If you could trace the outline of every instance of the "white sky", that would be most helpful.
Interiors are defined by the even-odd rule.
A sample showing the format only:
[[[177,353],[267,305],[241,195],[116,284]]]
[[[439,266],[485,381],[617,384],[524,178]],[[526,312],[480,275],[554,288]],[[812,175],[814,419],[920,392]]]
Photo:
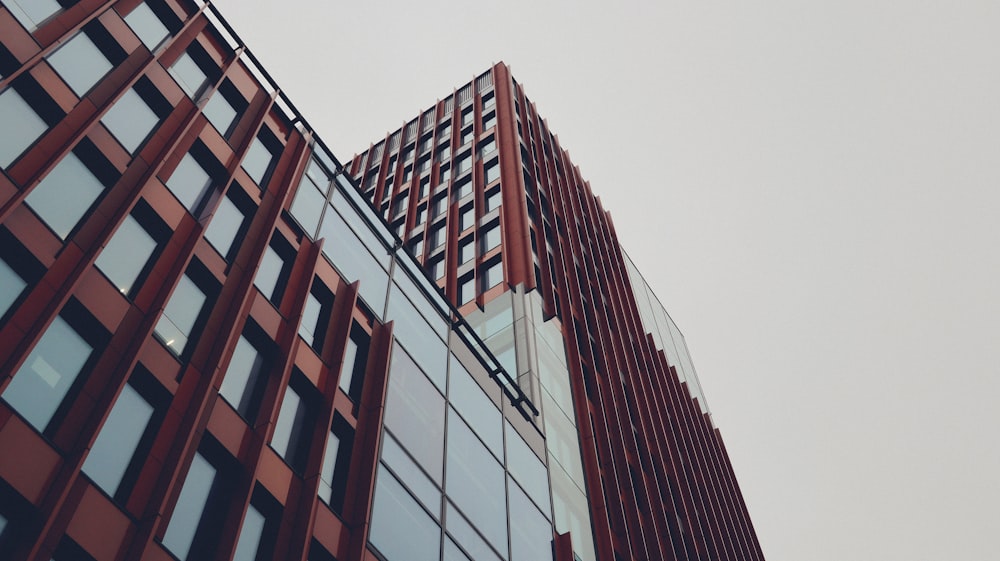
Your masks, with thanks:
[[[1000,497],[1000,320],[1000,3],[984,1],[861,1],[655,2],[523,2],[220,0],[215,3],[342,161],[500,60],[506,61],[614,218],[619,237],[684,332],[730,455],[766,557],[771,561],[922,561],[996,559]]]

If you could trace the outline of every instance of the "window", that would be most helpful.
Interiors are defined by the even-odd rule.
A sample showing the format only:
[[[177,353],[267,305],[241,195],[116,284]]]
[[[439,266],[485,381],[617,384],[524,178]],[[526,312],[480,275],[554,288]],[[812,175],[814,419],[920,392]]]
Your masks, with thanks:
[[[321,354],[334,301],[334,294],[316,277],[313,282],[304,307],[302,320],[298,333],[317,353]]]
[[[29,31],[33,31],[48,19],[59,12],[63,9],[59,2],[55,0],[9,0],[4,3],[18,21]]]
[[[466,304],[475,300],[476,294],[476,288],[474,275],[470,274],[459,280],[459,296],[458,301],[460,306]]]
[[[472,261],[475,257],[475,248],[474,239],[471,235],[459,242],[459,264],[463,264]]]
[[[267,383],[266,372],[267,368],[266,353],[259,349],[270,345],[262,331],[249,324],[240,336],[226,370],[219,393],[245,419],[252,423],[255,419]]]
[[[474,109],[471,105],[462,110],[461,119],[461,126],[464,127],[468,125],[472,124],[474,115]]]
[[[463,207],[460,211],[459,228],[463,231],[471,227],[475,224],[476,217],[475,216],[475,209],[474,205],[470,204]]]
[[[239,115],[246,109],[247,103],[229,80],[225,80],[204,107],[203,114],[208,120],[224,138],[228,138],[233,131]]]
[[[484,166],[486,184],[492,183],[500,178],[500,168],[498,160],[493,160]]]
[[[482,104],[484,109],[491,107],[495,104],[495,95],[493,91],[482,94]]]
[[[224,477],[219,477],[219,468],[205,456],[202,450],[195,455],[189,468],[162,541],[162,545],[182,561],[198,558],[200,552],[211,550],[222,527],[222,517],[225,506]]]
[[[472,159],[471,154],[467,153],[459,157],[456,167],[456,173],[460,175],[470,170],[472,165]]]
[[[440,167],[439,183],[445,183],[450,179],[451,175],[451,170],[450,165],[445,164]]]
[[[128,215],[97,258],[95,265],[118,289],[122,294],[132,298],[135,294],[142,280],[152,267],[160,244],[167,239],[170,231],[168,227],[144,201],[140,200],[135,209]]]
[[[41,277],[45,269],[17,240],[4,229],[0,228],[0,326],[26,292],[27,287]]]
[[[449,396],[449,402],[484,442],[496,458],[503,459],[503,418],[500,411],[453,353],[450,357]]]
[[[490,154],[496,150],[497,145],[495,139],[495,137],[491,135],[490,137],[483,141],[479,145],[479,151],[480,157]]]
[[[422,199],[426,197],[428,193],[428,190],[430,179],[429,177],[425,177],[420,180],[419,184],[419,188],[418,199]]]
[[[501,234],[499,222],[495,222],[491,225],[486,227],[480,234],[482,241],[482,252],[486,253],[495,248],[500,246],[501,242]]]
[[[435,198],[432,202],[432,211],[433,217],[437,218],[445,213],[447,209],[448,205],[447,198],[443,195],[442,195]]]
[[[491,111],[491,112],[483,116],[483,130],[489,129],[495,126],[496,122],[496,115],[495,111]]]
[[[405,351],[395,342],[392,353],[384,423],[391,433],[433,480],[440,484],[442,480],[444,440],[445,402],[443,397]]]
[[[367,366],[367,358],[369,349],[370,339],[366,332],[355,324],[352,328],[345,349],[345,355],[342,364],[339,386],[349,397],[356,402],[360,400],[363,387],[365,370]]]
[[[9,88],[0,93],[0,122],[4,123],[4,127],[0,132],[0,167],[7,168],[13,162],[48,129],[47,123],[32,107],[19,92],[13,88]]]
[[[446,269],[445,268],[445,263],[443,258],[437,258],[431,262],[428,266],[428,270],[432,279],[437,280],[445,276]]]
[[[210,296],[204,287],[207,283],[203,280],[210,275],[199,263],[193,263],[179,281],[168,301],[161,316],[154,327],[154,333],[175,356],[182,357],[189,349],[189,340],[196,337],[210,310],[208,304]]]
[[[330,185],[330,178],[315,159],[311,159],[306,172],[299,183],[294,200],[290,208],[290,212],[310,237],[314,236],[319,225],[326,200],[326,195]]]
[[[214,170],[215,166],[211,165],[210,155],[206,157],[207,148],[199,144],[194,146],[183,158],[174,170],[167,181],[166,186],[191,213],[197,215],[203,205],[206,201],[213,184],[213,177],[207,167]]]
[[[28,205],[49,227],[61,239],[66,239],[108,186],[112,185],[118,178],[117,172],[89,141],[83,141],[75,150],[67,155],[28,195],[25,201]]]
[[[242,163],[242,167],[255,182],[263,189],[268,181],[277,161],[277,155],[281,153],[282,146],[275,136],[265,128],[260,131],[249,147]]]
[[[295,257],[295,251],[287,241],[279,234],[275,234],[267,247],[254,279],[254,284],[269,301],[278,306],[284,293]]]
[[[440,547],[440,528],[395,477],[384,468],[379,468],[372,510],[369,540],[387,561],[437,561]]]
[[[81,31],[54,52],[48,56],[48,62],[78,97],[82,97],[113,68],[113,64],[86,31]]]
[[[253,494],[241,527],[234,556],[232,561],[263,561],[272,558],[277,527],[280,517],[280,508],[275,500],[259,486]]]
[[[454,190],[456,199],[462,199],[472,194],[473,192],[472,176],[466,176],[464,179],[459,181]]]
[[[486,265],[485,272],[483,276],[483,290],[485,291],[502,283],[504,279],[503,272],[503,265],[501,259],[497,259]]]
[[[248,215],[252,213],[253,204],[249,200],[238,185],[234,183],[230,187],[226,196],[222,198],[218,207],[212,217],[204,236],[207,241],[227,260],[231,259],[239,246],[234,242],[241,237],[248,224]]]
[[[215,70],[207,54],[198,44],[193,44],[178,57],[170,68],[169,71],[183,91],[191,98],[195,98],[209,79],[209,73],[214,74]]]
[[[154,51],[156,48],[170,33],[167,27],[160,18],[151,8],[148,4],[144,2],[135,7],[130,13],[123,18],[140,40],[150,51]]]
[[[422,204],[417,207],[415,215],[415,225],[418,226],[424,223],[427,217],[427,204]]]
[[[347,484],[347,479],[353,443],[354,432],[346,420],[336,413],[329,433],[320,474],[320,480],[318,492],[320,498],[326,502],[334,512],[341,512]]]
[[[309,383],[301,373],[294,371],[291,380],[284,393],[271,441],[271,447],[294,469],[299,472],[303,469],[308,453],[312,427],[316,415],[313,396],[315,392]]]
[[[45,432],[52,422],[63,403],[88,369],[96,346],[104,342],[107,334],[99,333],[100,326],[81,309],[79,304],[71,303],[48,327],[2,394],[3,399],[29,423],[40,432]]]
[[[463,146],[467,144],[472,141],[475,137],[474,129],[471,126],[461,131],[460,145]],[[459,169],[458,173],[462,173],[462,169]]]
[[[140,369],[125,386],[115,402],[84,462],[82,469],[92,481],[109,495],[121,501],[128,495],[145,460],[145,456],[151,446],[169,399],[167,392],[154,381],[151,375]]]
[[[132,155],[144,143],[162,118],[169,110],[169,104],[160,97],[150,82],[145,78],[133,88],[127,91],[123,95],[109,110],[104,116],[101,121],[104,125],[126,150]],[[151,103],[147,100],[147,96],[151,97],[155,96],[161,98]],[[154,104],[160,108],[160,113],[152,108]],[[141,94],[139,90],[144,90],[146,94]]]
[[[507,547],[507,520],[504,470],[500,464],[466,424],[452,409],[449,413],[448,425],[447,482],[446,493],[473,526],[477,528],[498,551],[505,551]]]
[[[446,235],[444,223],[439,223],[430,230],[428,237],[428,245],[431,249],[435,249],[444,245]]]
[[[501,192],[499,186],[495,189],[490,191],[486,194],[486,212],[488,213],[493,211],[500,207],[502,202]]]

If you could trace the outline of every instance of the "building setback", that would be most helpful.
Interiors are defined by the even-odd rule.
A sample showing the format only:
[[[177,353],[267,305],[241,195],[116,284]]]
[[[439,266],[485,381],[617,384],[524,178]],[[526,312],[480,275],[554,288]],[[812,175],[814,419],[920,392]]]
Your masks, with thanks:
[[[617,242],[612,222],[504,65],[496,65],[344,165],[335,157],[212,6],[185,0],[1,0],[0,5],[0,482],[0,560],[111,561],[141,560],[538,561],[763,559],[720,435],[713,426],[683,338]]]

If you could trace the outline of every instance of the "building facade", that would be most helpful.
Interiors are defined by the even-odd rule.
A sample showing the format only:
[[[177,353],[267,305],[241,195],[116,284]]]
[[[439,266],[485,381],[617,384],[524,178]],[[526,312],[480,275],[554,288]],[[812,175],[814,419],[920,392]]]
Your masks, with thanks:
[[[473,560],[762,559],[719,433],[711,424],[682,336],[615,241],[613,225],[504,65],[497,65],[345,165],[335,157],[212,5],[186,0],[1,0],[0,19],[0,560]]]

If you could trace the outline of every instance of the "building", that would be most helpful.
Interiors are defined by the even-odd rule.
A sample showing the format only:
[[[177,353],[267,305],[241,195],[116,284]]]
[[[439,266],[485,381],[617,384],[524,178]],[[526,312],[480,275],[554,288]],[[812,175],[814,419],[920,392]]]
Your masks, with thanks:
[[[712,425],[682,338],[615,240],[613,226],[503,64],[496,66],[348,163],[340,163],[212,5],[180,0],[3,0],[0,4],[0,461],[0,560],[32,560],[474,560],[761,559],[760,550],[718,432]]]

